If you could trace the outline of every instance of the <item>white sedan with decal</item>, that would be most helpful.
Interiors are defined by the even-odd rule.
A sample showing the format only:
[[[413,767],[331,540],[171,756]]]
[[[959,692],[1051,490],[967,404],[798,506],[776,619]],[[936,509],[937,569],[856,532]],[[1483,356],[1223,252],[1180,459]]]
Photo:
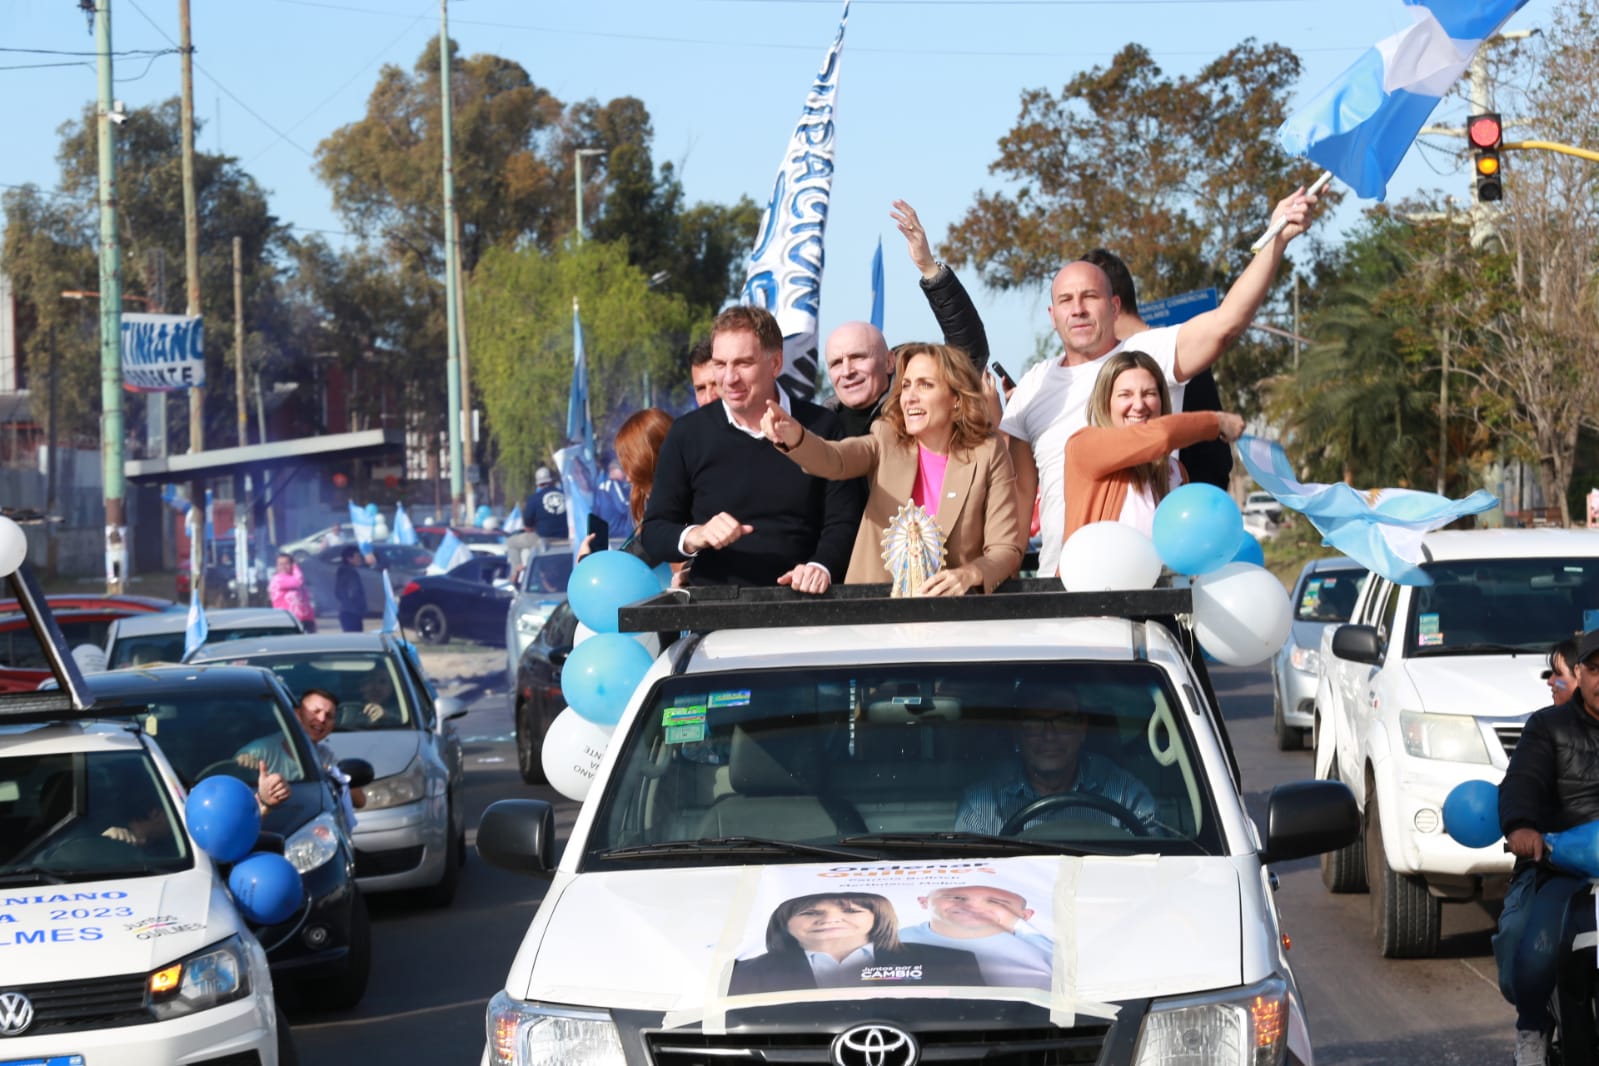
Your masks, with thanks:
[[[265,953],[237,911],[222,875],[188,835],[183,816],[182,790],[164,757],[149,738],[123,724],[79,723],[0,726],[0,1066],[22,1063],[50,1066],[166,1066],[179,1062],[258,1061],[266,1066],[294,1060],[292,1044],[275,1002]]]

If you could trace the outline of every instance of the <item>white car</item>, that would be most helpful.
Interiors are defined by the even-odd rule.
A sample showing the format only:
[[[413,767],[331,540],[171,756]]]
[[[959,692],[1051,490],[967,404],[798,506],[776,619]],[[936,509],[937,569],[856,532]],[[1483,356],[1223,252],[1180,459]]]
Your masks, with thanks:
[[[1031,591],[947,600],[851,601],[851,625],[828,622],[840,601],[742,588],[739,603],[624,610],[623,624],[640,631],[715,630],[680,640],[656,659],[594,763],[581,742],[566,753],[592,782],[560,861],[553,862],[553,809],[539,800],[501,800],[484,813],[477,840],[484,859],[513,870],[554,874],[503,987],[489,1003],[484,1064],[761,1061],[779,1048],[785,1061],[908,1065],[921,1061],[978,1061],[1007,1041],[1025,1042],[1039,1061],[1310,1064],[1311,1043],[1279,923],[1267,864],[1315,853],[1352,838],[1357,820],[1347,788],[1305,781],[1270,795],[1266,839],[1248,817],[1226,734],[1196,667],[1164,624],[1141,617],[1059,617],[1072,594]],[[1015,782],[1075,741],[1082,775],[1107,786],[1027,799]],[[1150,617],[1190,611],[1187,589],[1138,593]],[[946,923],[984,926],[983,941],[947,939]]]
[[[1502,898],[1514,858],[1499,847],[1471,849],[1454,842],[1443,830],[1441,808],[1451,788],[1466,780],[1500,781],[1527,716],[1549,702],[1540,674],[1553,644],[1599,624],[1599,532],[1541,529],[1429,533],[1423,543],[1431,585],[1407,588],[1374,574],[1366,580],[1348,625],[1328,628],[1320,650],[1320,675],[1315,698],[1316,774],[1349,785],[1362,809],[1363,838],[1322,858],[1323,881],[1331,892],[1370,891],[1376,945],[1385,957],[1424,957],[1437,953],[1442,902]]]

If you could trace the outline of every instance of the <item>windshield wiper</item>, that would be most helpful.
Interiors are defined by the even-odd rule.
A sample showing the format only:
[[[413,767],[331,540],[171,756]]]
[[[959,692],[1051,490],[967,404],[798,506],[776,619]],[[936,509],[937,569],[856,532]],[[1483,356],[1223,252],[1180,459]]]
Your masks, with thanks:
[[[733,836],[695,840],[681,840],[606,849],[593,853],[592,857],[599,859],[626,859],[698,854],[765,852],[775,854],[799,855],[823,858],[870,859],[876,857],[868,853],[846,848],[746,836]]]
[[[1528,654],[1542,650],[1546,645],[1517,645],[1489,642],[1474,642],[1461,644],[1419,647],[1413,650],[1412,657],[1424,657],[1475,654]]]
[[[18,868],[0,873],[0,885],[18,885],[39,883],[58,884],[66,883],[67,878],[54,871],[35,866]]]
[[[938,852],[951,850],[1032,854],[1064,854],[1080,856],[1106,856],[1127,854],[1125,849],[1108,850],[1054,841],[963,832],[932,832],[928,833],[885,833],[857,835],[839,839],[841,845],[862,846]]]

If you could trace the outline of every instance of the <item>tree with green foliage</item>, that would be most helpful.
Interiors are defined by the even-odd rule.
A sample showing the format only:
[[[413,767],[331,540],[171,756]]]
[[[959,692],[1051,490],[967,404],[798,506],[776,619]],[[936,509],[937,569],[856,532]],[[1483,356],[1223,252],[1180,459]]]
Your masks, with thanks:
[[[531,487],[535,469],[564,444],[566,409],[574,359],[572,317],[574,298],[580,307],[597,438],[609,439],[628,414],[642,406],[642,373],[663,379],[682,362],[682,352],[672,339],[688,334],[693,319],[683,298],[651,288],[648,277],[628,261],[627,250],[622,244],[588,240],[583,245],[547,253],[532,247],[491,249],[480,263],[468,293],[468,316],[475,325],[472,340],[473,380],[481,392],[507,486],[512,495]]]

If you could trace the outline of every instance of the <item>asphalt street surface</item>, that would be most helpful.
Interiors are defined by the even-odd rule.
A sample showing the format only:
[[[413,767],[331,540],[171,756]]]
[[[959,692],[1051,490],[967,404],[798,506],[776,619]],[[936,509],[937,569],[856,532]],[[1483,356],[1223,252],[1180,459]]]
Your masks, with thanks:
[[[1511,1060],[1514,1013],[1498,994],[1489,944],[1493,921],[1478,904],[1446,905],[1441,953],[1431,960],[1385,960],[1378,957],[1370,935],[1369,895],[1333,896],[1324,891],[1315,859],[1276,866],[1280,882],[1278,901],[1292,945],[1291,958],[1306,1003],[1317,1063],[1343,1066],[1384,1063],[1415,1063],[1501,1066]],[[484,1007],[503,981],[547,882],[490,868],[472,851],[453,905],[434,911],[400,898],[373,896],[373,973],[364,1002],[350,1012],[322,1012],[300,1004],[289,1014],[303,1066],[333,1066],[358,1061],[472,1066],[484,1048]],[[424,649],[424,659],[443,691],[466,696],[472,711],[458,723],[465,742],[469,844],[482,810],[497,798],[534,797],[555,800],[562,842],[578,807],[547,789],[523,785],[515,769],[510,699],[504,689],[504,651],[484,649],[479,653],[441,655]],[[1259,824],[1271,787],[1311,775],[1310,752],[1278,752],[1272,736],[1270,684],[1266,668],[1222,668],[1213,677],[1243,773],[1250,809]]]

